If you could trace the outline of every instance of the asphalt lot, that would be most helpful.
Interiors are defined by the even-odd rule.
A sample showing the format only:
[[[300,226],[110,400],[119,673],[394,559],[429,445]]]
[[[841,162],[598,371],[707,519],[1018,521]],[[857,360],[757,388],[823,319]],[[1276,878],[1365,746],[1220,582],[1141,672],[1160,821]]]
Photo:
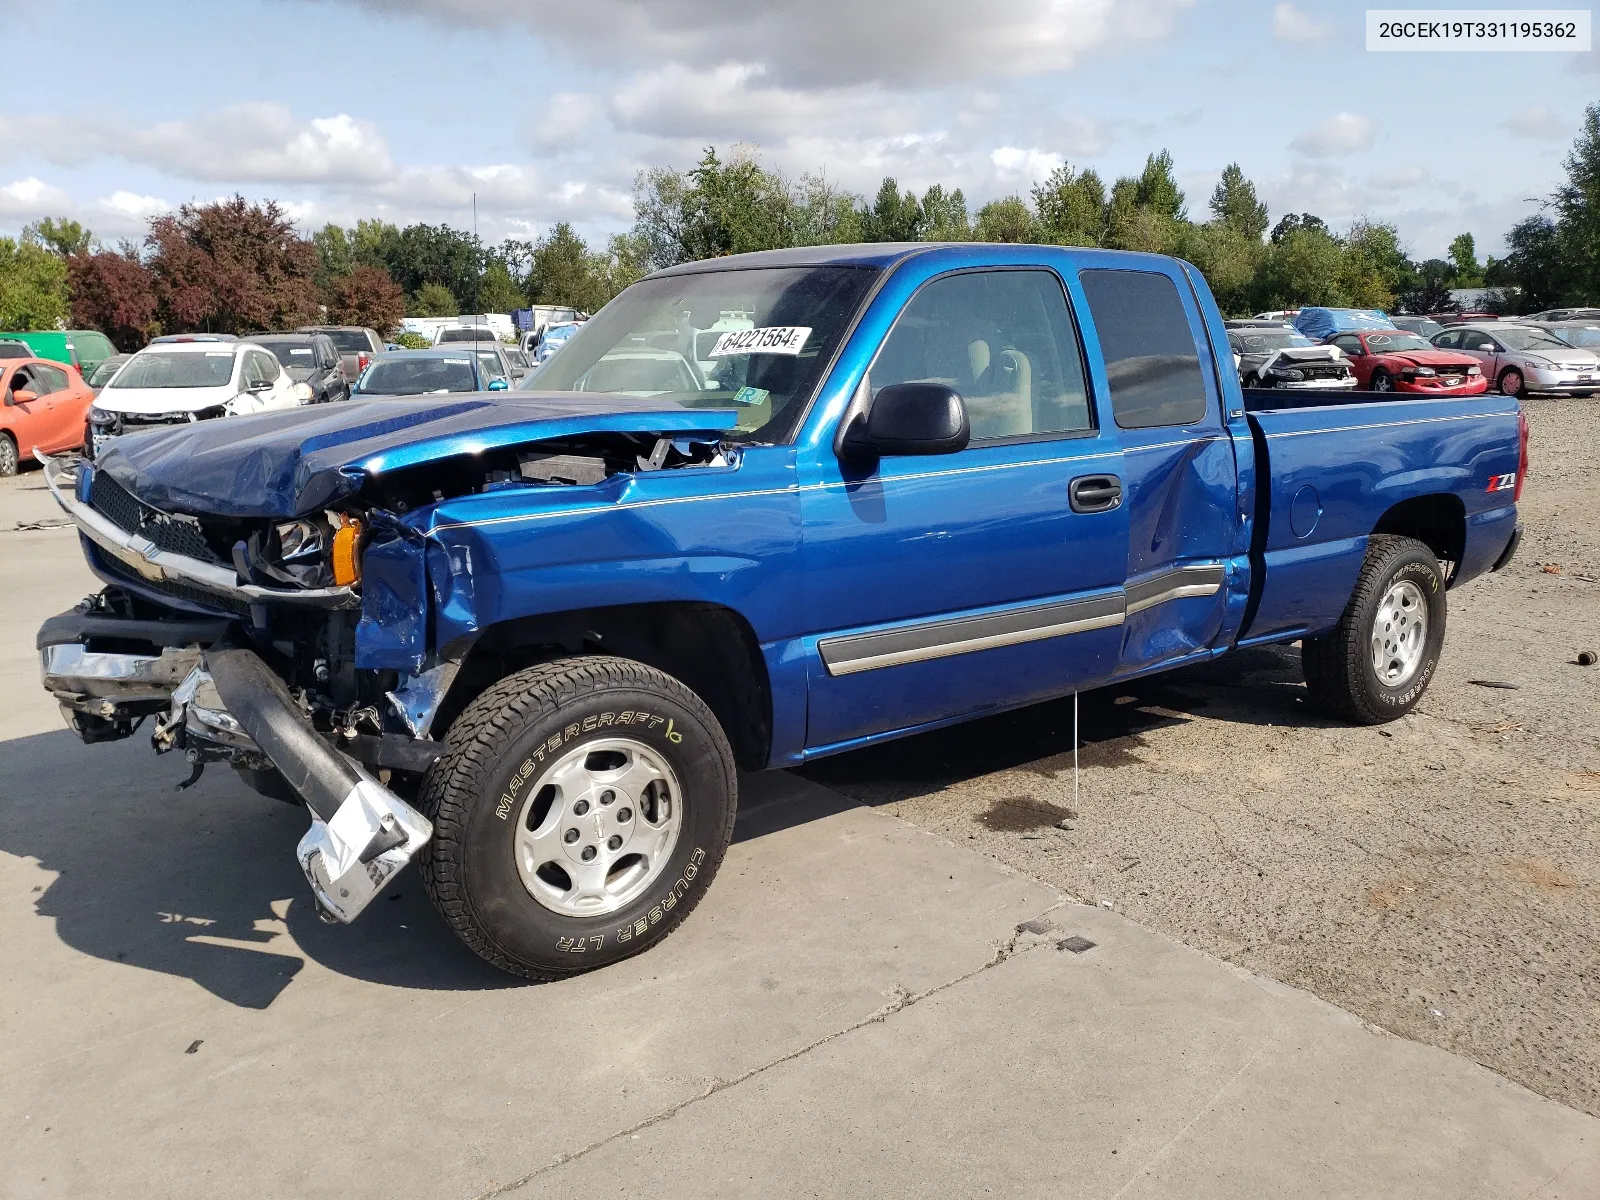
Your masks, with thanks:
[[[0,994],[0,1196],[453,1197],[637,1194],[1173,1196],[1600,1196],[1596,1075],[1600,980],[1596,976],[1597,672],[1569,666],[1578,628],[1600,637],[1599,535],[1583,521],[1600,459],[1582,402],[1535,402],[1529,540],[1514,570],[1457,595],[1442,673],[1420,713],[1383,732],[1329,727],[1300,710],[1290,650],[1084,701],[1083,791],[1074,803],[1062,704],[786,774],[748,779],[736,842],[716,886],[685,927],[648,956],[558,985],[530,986],[499,976],[453,942],[408,874],[351,929],[318,924],[291,856],[305,817],[250,793],[217,768],[181,795],[182,763],[152,757],[143,741],[79,746],[38,687],[32,630],[94,586],[65,528],[15,529],[58,519],[33,472],[0,485]]]

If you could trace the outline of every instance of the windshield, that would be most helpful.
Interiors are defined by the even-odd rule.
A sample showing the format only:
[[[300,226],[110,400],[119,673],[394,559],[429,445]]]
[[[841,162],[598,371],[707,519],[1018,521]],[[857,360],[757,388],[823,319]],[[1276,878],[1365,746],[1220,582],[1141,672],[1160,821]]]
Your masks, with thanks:
[[[662,397],[690,408],[732,408],[738,411],[738,431],[763,440],[782,440],[792,429],[876,276],[875,270],[847,266],[710,271],[645,280],[627,289],[579,329],[563,349],[526,377],[519,386],[526,390],[565,390]]]
[[[293,341],[277,341],[257,340],[256,343],[271,352],[290,375],[296,379],[311,373],[316,369],[315,349],[310,339]]]
[[[96,368],[88,382],[91,387],[99,387],[105,384],[128,359],[124,356],[115,356],[105,360]]]
[[[1556,348],[1562,349],[1571,348],[1568,344],[1546,331],[1529,328],[1511,328],[1503,327],[1495,329],[1495,335],[1510,348],[1520,350],[1530,350]]]
[[[1370,334],[1366,336],[1366,345],[1370,353],[1381,354],[1437,349],[1430,342],[1413,333],[1397,333],[1395,334]]]
[[[1242,332],[1234,335],[1242,353],[1250,354],[1261,353],[1294,347],[1306,347],[1315,344],[1308,338],[1292,329]]]
[[[438,392],[477,391],[477,380],[469,357],[459,356],[383,360],[373,364],[359,380],[357,390],[364,394],[411,395]]]
[[[1600,347],[1600,327],[1590,326],[1578,328],[1568,328],[1559,330],[1558,335],[1571,346],[1583,348],[1593,348]]]
[[[134,356],[116,378],[107,386],[116,389],[220,387],[228,384],[233,374],[234,354],[232,350],[186,353],[144,351]]]
[[[341,353],[372,353],[372,345],[366,333],[361,330],[330,330],[325,333]]]

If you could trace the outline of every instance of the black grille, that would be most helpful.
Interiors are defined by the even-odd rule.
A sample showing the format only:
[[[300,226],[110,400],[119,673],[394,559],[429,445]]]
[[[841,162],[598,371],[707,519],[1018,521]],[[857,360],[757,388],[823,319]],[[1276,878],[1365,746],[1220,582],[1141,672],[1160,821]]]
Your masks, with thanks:
[[[248,604],[203,589],[168,580],[154,581],[145,578],[113,556],[100,551],[97,556],[100,567],[108,574],[126,580],[188,604],[212,611],[227,612],[242,616],[248,612]]]
[[[163,550],[211,563],[221,563],[220,559],[206,542],[199,521],[192,517],[162,512],[140,500],[104,471],[96,470],[91,478],[89,503],[92,507],[127,532],[141,535]]]

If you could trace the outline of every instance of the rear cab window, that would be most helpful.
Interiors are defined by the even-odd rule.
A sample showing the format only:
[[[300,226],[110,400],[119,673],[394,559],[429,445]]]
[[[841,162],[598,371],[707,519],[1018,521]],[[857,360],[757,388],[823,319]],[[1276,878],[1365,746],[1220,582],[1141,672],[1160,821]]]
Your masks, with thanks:
[[[1175,282],[1163,273],[1137,270],[1089,268],[1078,272],[1104,358],[1114,420],[1121,429],[1195,425],[1204,421],[1207,411],[1207,392],[1193,330]]]

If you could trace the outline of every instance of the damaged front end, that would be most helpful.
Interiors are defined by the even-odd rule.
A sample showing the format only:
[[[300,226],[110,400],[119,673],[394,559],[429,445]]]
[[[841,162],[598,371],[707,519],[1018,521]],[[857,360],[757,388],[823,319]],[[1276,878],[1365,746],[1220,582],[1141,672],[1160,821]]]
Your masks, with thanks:
[[[458,564],[432,537],[431,512],[443,502],[492,493],[525,495],[533,503],[630,474],[686,466],[725,466],[738,452],[720,444],[721,412],[679,422],[710,436],[671,436],[676,430],[605,429],[588,435],[511,439],[502,431],[434,440],[432,457],[407,444],[305,467],[313,442],[241,459],[232,493],[213,504],[177,500],[195,481],[171,459],[156,464],[167,439],[193,436],[190,430],[129,440],[137,455],[112,442],[98,463],[67,456],[44,459],[45,484],[78,527],[90,566],[109,584],[103,592],[45,623],[37,636],[43,681],[79,738],[90,743],[132,736],[148,719],[155,752],[183,755],[193,783],[209,764],[227,764],[259,792],[308,807],[312,821],[297,854],[323,917],[350,922],[433,835],[429,821],[406,801],[445,747],[432,734],[476,634],[471,622],[436,620],[437,611],[471,583],[471,564]],[[292,478],[293,492],[268,483]]]

